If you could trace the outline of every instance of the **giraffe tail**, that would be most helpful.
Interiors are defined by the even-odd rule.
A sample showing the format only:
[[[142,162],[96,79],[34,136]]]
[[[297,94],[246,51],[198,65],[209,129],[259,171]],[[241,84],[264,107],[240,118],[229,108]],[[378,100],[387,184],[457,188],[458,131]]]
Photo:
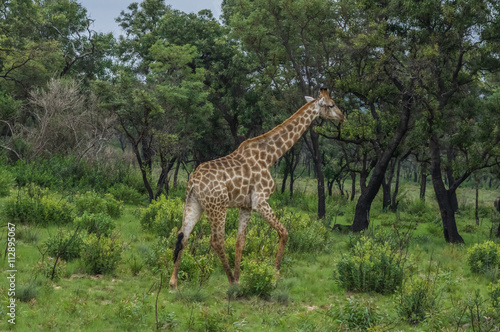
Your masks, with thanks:
[[[182,240],[184,236],[183,232],[180,232],[178,235],[178,237],[174,252],[174,263],[176,262],[178,257],[179,253],[183,248]]]

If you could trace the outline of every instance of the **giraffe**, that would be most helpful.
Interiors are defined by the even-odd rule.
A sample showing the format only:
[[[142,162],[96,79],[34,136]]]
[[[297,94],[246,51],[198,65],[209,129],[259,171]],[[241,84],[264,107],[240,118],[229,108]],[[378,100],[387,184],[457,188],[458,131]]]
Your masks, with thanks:
[[[209,219],[211,230],[211,238],[210,243],[221,261],[224,270],[230,283],[239,283],[241,258],[245,242],[245,235],[252,211],[256,211],[277,231],[279,238],[278,249],[274,265],[278,274],[288,236],[288,232],[276,217],[268,203],[269,196],[274,192],[275,186],[269,168],[295,144],[316,118],[332,119],[341,122],[347,121],[345,117],[330,97],[327,88],[321,88],[319,98],[305,97],[307,103],[284,122],[265,134],[245,141],[232,153],[224,157],[203,163],[199,165],[188,181],[182,225],[179,231],[176,246],[174,252],[174,269],[169,284],[174,291],[177,287],[177,278],[183,249],[191,232],[204,211]],[[239,208],[239,219],[235,249],[234,275],[232,272],[225,254],[224,239],[226,212],[228,208]]]

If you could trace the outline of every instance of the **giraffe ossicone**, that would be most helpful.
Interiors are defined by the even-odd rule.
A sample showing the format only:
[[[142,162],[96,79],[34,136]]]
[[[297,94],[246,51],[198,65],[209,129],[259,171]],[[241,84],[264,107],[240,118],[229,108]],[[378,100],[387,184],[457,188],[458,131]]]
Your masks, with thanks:
[[[279,239],[278,250],[275,261],[275,267],[278,274],[288,236],[288,232],[276,217],[268,203],[268,199],[274,191],[275,187],[269,168],[297,142],[315,119],[319,117],[344,122],[346,118],[330,97],[327,90],[322,88],[317,99],[305,96],[307,103],[281,124],[265,134],[245,141],[230,155],[214,160],[206,162],[198,166],[188,182],[182,225],[179,231],[174,254],[174,269],[170,282],[170,288],[177,289],[177,277],[183,252],[190,234],[203,212],[207,215],[211,228],[211,245],[219,257],[230,283],[238,282],[240,274],[241,257],[245,243],[246,232],[252,211],[258,212],[278,233]],[[224,235],[226,212],[228,208],[239,208],[240,210],[235,252],[234,275],[225,254],[224,241]]]

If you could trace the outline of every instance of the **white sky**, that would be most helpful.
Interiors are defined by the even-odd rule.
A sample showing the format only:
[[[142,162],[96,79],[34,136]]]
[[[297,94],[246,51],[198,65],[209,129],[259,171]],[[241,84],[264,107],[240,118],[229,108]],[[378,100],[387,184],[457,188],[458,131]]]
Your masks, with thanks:
[[[120,35],[122,32],[120,27],[116,24],[115,20],[119,15],[121,11],[126,10],[129,4],[135,2],[141,3],[143,1],[141,0],[76,0],[86,8],[90,17],[95,20],[93,29],[98,32],[106,33],[111,32],[116,36]],[[171,5],[172,9],[177,9],[187,13],[192,12],[196,13],[203,9],[210,9],[217,19],[221,14],[221,4],[222,0],[165,0],[166,5]]]

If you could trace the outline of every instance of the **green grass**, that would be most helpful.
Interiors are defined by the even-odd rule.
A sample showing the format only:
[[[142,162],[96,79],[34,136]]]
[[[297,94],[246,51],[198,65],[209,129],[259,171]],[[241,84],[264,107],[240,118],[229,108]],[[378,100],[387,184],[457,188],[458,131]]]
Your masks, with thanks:
[[[445,244],[437,208],[429,195],[427,199],[428,220],[423,221],[404,211],[397,215],[381,211],[377,200],[372,207],[370,229],[366,231],[367,235],[398,230],[403,235],[410,229],[411,239],[409,248],[410,260],[405,272],[408,277],[431,274],[435,276],[442,290],[438,311],[429,313],[427,320],[414,327],[399,318],[396,312],[397,300],[395,295],[346,293],[333,279],[335,267],[342,255],[346,255],[356,236],[329,232],[325,247],[311,254],[286,251],[280,277],[270,299],[264,300],[257,296],[228,298],[229,285],[218,258],[214,262],[214,272],[200,288],[199,280],[179,281],[179,291],[175,293],[168,292],[168,274],[163,279],[163,288],[158,298],[158,312],[162,329],[180,331],[327,331],[342,329],[344,325],[334,318],[334,314],[350,297],[356,301],[372,301],[381,318],[381,330],[427,331],[445,328],[456,331],[457,325],[472,328],[466,314],[458,325],[457,310],[465,305],[464,301],[478,289],[483,299],[489,298],[487,289],[492,277],[472,274],[466,263],[466,248],[489,239],[490,224],[488,216],[482,218],[482,224],[477,228],[470,212],[474,197],[474,189],[459,190],[459,199],[464,212],[457,215],[458,228],[466,243],[462,246]],[[34,268],[42,258],[40,246],[50,235],[57,233],[58,227],[37,228],[18,224],[18,230],[23,233],[16,246],[16,284],[27,298],[17,302],[15,327],[7,323],[6,311],[7,299],[6,259],[1,259],[0,288],[0,330],[73,331],[143,331],[156,329],[155,304],[160,275],[144,264],[139,270],[132,265],[143,262],[144,247],[155,244],[156,236],[141,230],[138,214],[139,205],[124,205],[122,216],[115,221],[123,251],[122,259],[114,273],[102,276],[86,275],[80,259],[66,264],[63,278],[53,282],[37,274]],[[315,185],[313,180],[299,179],[296,188],[296,198],[290,200],[277,193],[270,202],[277,209],[285,204],[292,212],[309,214],[312,222],[319,222],[314,219],[316,200],[314,196]],[[351,224],[355,202],[343,202],[334,197],[327,200],[327,215],[332,224],[335,217],[337,223]],[[418,195],[418,187],[406,182],[402,187],[402,199],[412,203]],[[480,205],[487,209],[497,193],[486,190],[480,190]],[[253,223],[266,227],[263,233],[273,233],[272,229],[258,218],[252,218]],[[1,252],[5,247],[5,232],[0,240]],[[427,192],[432,195],[432,187]]]

